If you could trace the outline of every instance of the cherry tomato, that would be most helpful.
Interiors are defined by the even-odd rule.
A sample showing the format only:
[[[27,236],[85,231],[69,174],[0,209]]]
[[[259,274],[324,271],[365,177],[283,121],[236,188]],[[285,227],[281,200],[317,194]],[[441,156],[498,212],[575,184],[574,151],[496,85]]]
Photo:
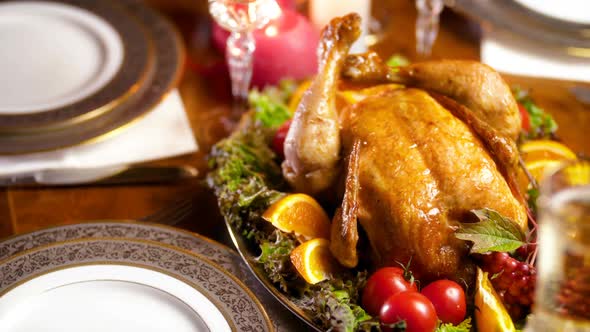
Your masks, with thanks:
[[[381,308],[386,300],[391,296],[404,291],[410,291],[417,292],[417,287],[415,283],[411,283],[404,278],[404,270],[397,267],[385,267],[378,270],[372,275],[368,279],[362,295],[362,306],[368,313],[374,316],[379,315]]]
[[[438,322],[435,308],[428,298],[419,293],[410,291],[405,291],[389,297],[385,302],[380,312],[380,321],[384,324],[394,324],[404,320],[406,324],[406,332],[431,332],[436,330]],[[383,331],[392,331],[388,328],[384,328]]]
[[[521,125],[522,129],[526,132],[529,132],[530,130],[530,117],[528,112],[525,107],[521,104],[519,102],[518,107],[520,112],[521,118]]]
[[[277,153],[280,157],[284,159],[284,143],[291,124],[291,120],[288,120],[279,127],[273,139],[272,143],[272,147],[275,153]]]
[[[466,298],[463,288],[455,282],[450,280],[439,280],[430,284],[422,289],[421,293],[431,301],[435,308],[439,319],[444,323],[451,323],[454,325],[458,325],[464,320],[466,313]]]

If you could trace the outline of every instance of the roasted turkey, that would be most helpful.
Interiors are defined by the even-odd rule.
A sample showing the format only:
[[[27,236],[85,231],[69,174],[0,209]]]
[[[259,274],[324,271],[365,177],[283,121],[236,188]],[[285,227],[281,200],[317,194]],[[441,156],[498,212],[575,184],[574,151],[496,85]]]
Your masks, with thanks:
[[[424,280],[446,278],[467,280],[472,277],[473,266],[468,257],[468,243],[455,238],[454,233],[460,222],[470,222],[470,210],[486,208],[493,209],[517,222],[524,230],[527,221],[526,212],[514,180],[518,157],[514,141],[520,129],[520,118],[516,103],[507,85],[493,69],[473,61],[437,61],[418,63],[396,71],[383,64],[377,54],[349,55],[347,51],[360,34],[360,19],[355,13],[334,20],[323,30],[319,52],[320,70],[299,104],[285,142],[285,160],[282,166],[284,177],[298,191],[316,195],[342,186],[342,203],[332,222],[330,250],[342,265],[352,268],[358,264],[357,242],[359,238],[358,221],[369,239],[372,261],[377,267],[411,263],[411,269],[418,278]],[[383,85],[358,103],[338,109],[336,99],[338,84],[341,79],[366,84]],[[384,84],[393,82],[401,85]]]

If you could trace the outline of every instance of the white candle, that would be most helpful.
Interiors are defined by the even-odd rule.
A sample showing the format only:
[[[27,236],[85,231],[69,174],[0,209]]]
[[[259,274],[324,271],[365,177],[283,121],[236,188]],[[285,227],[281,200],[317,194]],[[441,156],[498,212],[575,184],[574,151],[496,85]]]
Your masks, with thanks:
[[[362,33],[356,43],[352,46],[351,53],[362,53],[367,51],[366,36],[368,32],[369,21],[371,17],[370,8],[371,0],[311,0],[309,6],[310,11],[309,15],[314,25],[319,28],[323,28],[332,18],[345,15],[354,12],[358,13],[362,19]]]

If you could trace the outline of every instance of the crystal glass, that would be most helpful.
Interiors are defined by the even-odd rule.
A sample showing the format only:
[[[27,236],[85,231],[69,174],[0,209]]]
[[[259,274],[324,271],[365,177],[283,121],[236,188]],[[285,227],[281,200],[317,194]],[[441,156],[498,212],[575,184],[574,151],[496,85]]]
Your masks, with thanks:
[[[232,33],[227,40],[226,57],[228,64],[232,85],[232,94],[237,103],[246,102],[252,75],[253,57],[253,53],[256,47],[253,35],[254,30],[264,27],[270,20],[278,18],[281,14],[281,9],[275,0],[209,0],[209,10],[212,16],[219,25]]]
[[[539,255],[535,305],[533,314],[529,320],[526,331],[542,332],[547,331],[573,332],[590,331],[590,161],[580,160],[565,165],[547,178],[541,185],[541,195],[538,202],[540,215],[538,241]]]
[[[439,26],[439,18],[444,6],[443,0],[416,0],[416,6],[418,13],[416,23],[416,50],[419,56],[430,56],[432,48],[438,34]]]

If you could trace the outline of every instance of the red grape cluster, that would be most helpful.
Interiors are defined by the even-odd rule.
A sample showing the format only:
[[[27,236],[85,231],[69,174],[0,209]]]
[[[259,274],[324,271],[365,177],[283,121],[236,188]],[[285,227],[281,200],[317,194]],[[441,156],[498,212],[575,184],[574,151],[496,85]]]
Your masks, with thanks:
[[[510,315],[516,319],[523,318],[528,312],[533,302],[536,277],[536,268],[523,261],[520,261],[512,257],[508,253],[494,252],[481,257],[481,268],[489,274],[492,284],[503,302]]]

